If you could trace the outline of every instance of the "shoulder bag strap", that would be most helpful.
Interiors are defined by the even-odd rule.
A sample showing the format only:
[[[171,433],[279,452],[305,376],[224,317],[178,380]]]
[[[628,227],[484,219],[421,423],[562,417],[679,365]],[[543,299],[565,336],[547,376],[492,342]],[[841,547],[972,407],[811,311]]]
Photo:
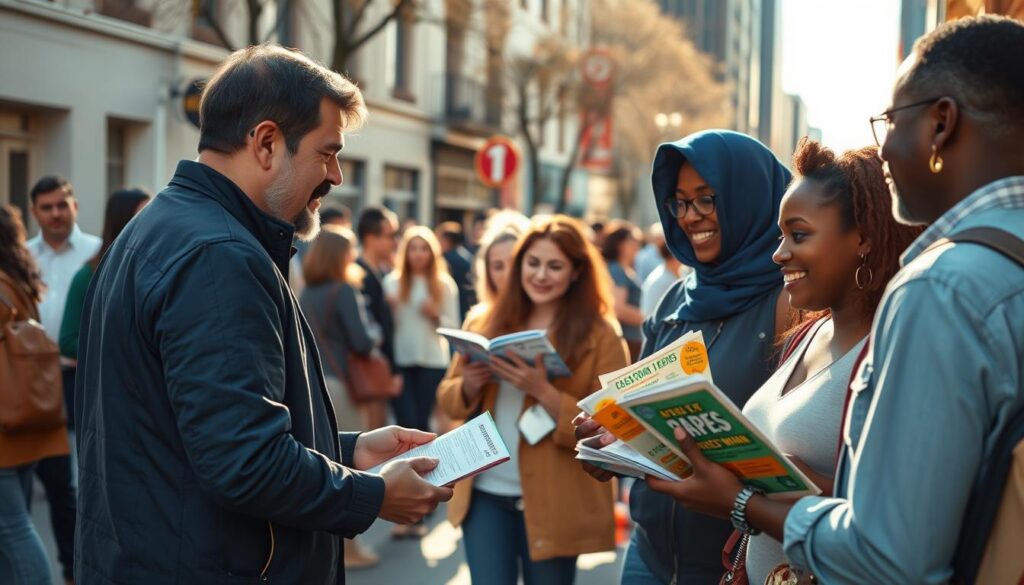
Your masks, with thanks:
[[[336,285],[328,294],[325,303],[324,321],[316,324],[312,329],[318,344],[322,362],[326,358],[328,367],[338,380],[345,381],[344,370],[337,362],[326,334],[326,324],[333,320],[335,313],[335,306],[340,295],[340,285]]]

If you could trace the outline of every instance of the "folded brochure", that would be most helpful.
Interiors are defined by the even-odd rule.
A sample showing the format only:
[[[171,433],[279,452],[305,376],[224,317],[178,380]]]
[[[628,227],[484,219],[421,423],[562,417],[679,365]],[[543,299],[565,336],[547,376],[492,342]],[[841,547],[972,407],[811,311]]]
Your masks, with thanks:
[[[510,454],[489,412],[484,412],[455,429],[427,443],[414,448],[366,471],[379,474],[383,467],[390,462],[417,457],[430,457],[438,460],[437,467],[423,475],[424,479],[435,486],[450,486],[463,479],[483,472],[510,459]]]
[[[770,494],[817,494],[821,491],[775,447],[764,436],[712,382],[702,334],[691,332],[664,349],[630,367],[601,377],[601,381],[611,385],[581,401],[579,406],[612,433],[619,440],[599,451],[607,451],[602,455],[593,454],[594,443],[577,445],[578,457],[598,465],[614,463],[618,468],[633,466],[632,475],[644,473],[661,477],[667,475],[685,478],[693,471],[674,437],[674,428],[681,426],[694,438],[705,456],[729,468],[745,483],[759,488]],[[651,474],[648,469],[652,463],[661,470],[661,474]]]
[[[613,448],[621,458],[632,454],[633,463],[637,465],[637,472],[646,474],[646,466],[652,463],[671,479],[687,477],[691,472],[689,463],[670,449],[617,404],[626,396],[649,386],[682,379],[691,374],[704,376],[711,381],[711,372],[702,333],[690,331],[673,343],[630,366],[599,376],[603,389],[578,402],[578,406],[613,434],[619,440],[603,449]],[[590,461],[595,458],[591,452],[587,452],[581,457]]]
[[[699,375],[642,389],[620,401],[619,405],[678,456],[685,457],[674,436],[674,430],[680,426],[692,437],[705,456],[731,470],[744,483],[758,488],[769,494],[817,495],[821,491],[769,441],[714,384]]]
[[[532,366],[537,355],[543,355],[544,363],[550,377],[565,377],[571,375],[569,368],[550,342],[544,330],[530,330],[513,333],[489,339],[479,334],[457,329],[439,328],[435,331],[448,340],[457,352],[465,356],[471,361],[487,361],[493,357],[514,353]]]

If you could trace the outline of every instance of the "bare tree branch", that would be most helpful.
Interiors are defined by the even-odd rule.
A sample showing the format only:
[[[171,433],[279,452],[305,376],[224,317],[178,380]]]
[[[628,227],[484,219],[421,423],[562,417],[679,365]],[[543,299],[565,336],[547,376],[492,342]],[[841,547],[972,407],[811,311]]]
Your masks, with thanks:
[[[210,28],[224,47],[233,52],[237,49],[226,34],[218,19],[211,12],[211,4],[208,4],[198,1],[199,9],[197,16],[204,21],[204,24]]]

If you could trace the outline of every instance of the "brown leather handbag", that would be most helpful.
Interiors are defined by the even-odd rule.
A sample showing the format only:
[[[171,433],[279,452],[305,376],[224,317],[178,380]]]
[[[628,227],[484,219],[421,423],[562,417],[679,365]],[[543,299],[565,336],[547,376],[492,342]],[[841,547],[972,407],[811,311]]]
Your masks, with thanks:
[[[29,432],[47,430],[62,426],[65,422],[62,380],[58,345],[48,337],[41,324],[31,315],[22,315],[15,304],[0,292],[0,432],[5,433]],[[9,279],[5,278],[17,294],[19,287]],[[33,303],[26,297],[22,306],[31,307]]]
[[[322,349],[321,355],[325,357],[328,365],[335,377],[344,381],[350,398],[355,405],[395,398],[400,394],[403,386],[401,377],[393,375],[390,365],[386,357],[378,349],[374,349],[366,356],[350,351],[346,355],[348,367],[347,371],[339,366],[328,345],[324,327],[320,324],[313,330]],[[335,308],[340,290],[336,289],[334,294],[328,296],[325,314],[327,323],[334,320]]]

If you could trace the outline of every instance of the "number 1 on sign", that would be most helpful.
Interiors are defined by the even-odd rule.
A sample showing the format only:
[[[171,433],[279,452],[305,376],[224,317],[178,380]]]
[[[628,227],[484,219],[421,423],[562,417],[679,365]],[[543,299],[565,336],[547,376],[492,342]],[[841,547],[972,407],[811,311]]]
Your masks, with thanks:
[[[490,178],[493,182],[498,183],[502,182],[505,178],[505,163],[508,152],[508,147],[504,144],[499,144],[494,145],[488,149],[486,155],[490,161]]]

